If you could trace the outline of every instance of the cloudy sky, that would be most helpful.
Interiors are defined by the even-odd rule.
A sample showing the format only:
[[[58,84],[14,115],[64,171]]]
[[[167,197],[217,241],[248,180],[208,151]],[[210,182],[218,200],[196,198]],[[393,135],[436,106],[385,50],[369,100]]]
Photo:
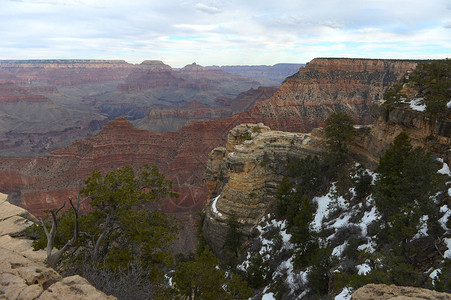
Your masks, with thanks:
[[[0,0],[0,59],[41,59],[48,58],[69,59],[122,59],[132,63],[139,63],[146,59],[157,59],[177,68],[193,62],[203,65],[270,64],[281,62],[305,63],[316,57],[418,58],[438,58],[451,57],[451,0],[445,0],[227,0],[71,0]]]

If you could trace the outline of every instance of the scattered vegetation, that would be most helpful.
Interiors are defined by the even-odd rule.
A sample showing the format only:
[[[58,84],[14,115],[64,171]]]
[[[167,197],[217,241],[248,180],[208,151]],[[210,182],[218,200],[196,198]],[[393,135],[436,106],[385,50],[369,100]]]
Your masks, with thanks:
[[[253,295],[252,290],[248,287],[246,282],[237,274],[230,271],[228,275],[219,267],[220,262],[212,252],[206,246],[202,251],[198,251],[194,259],[186,262],[183,262],[178,265],[173,277],[176,290],[182,295],[192,299],[203,299],[207,300],[224,299],[247,299]]]
[[[418,96],[425,98],[427,112],[431,115],[435,117],[442,115],[446,112],[446,105],[451,99],[451,59],[448,58],[443,60],[438,60],[420,64],[418,65],[409,79],[409,81],[418,91]]]
[[[388,104],[398,103],[403,100],[407,100],[408,97],[407,92],[410,90],[413,97],[419,98],[423,98],[426,105],[426,111],[431,117],[436,118],[446,114],[447,104],[451,99],[451,59],[448,58],[443,60],[436,60],[419,64],[411,74],[405,76],[401,83],[395,85],[389,88],[384,95],[384,98]]]

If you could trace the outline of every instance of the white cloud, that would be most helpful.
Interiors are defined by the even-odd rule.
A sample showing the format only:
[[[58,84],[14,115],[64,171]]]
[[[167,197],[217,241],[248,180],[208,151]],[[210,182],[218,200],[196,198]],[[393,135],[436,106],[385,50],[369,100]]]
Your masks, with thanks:
[[[401,57],[420,58],[449,56],[451,52],[451,31],[449,0],[375,0],[361,1],[317,0],[281,1],[241,0],[201,0],[167,1],[147,0],[30,0],[16,1],[2,1],[0,13],[0,59],[55,58],[113,58],[136,62],[146,59],[160,59],[176,68],[195,61],[203,65],[214,64],[271,64],[279,62],[305,62],[320,56]]]
[[[217,14],[221,12],[218,8],[201,3],[197,3],[195,6],[195,8],[199,10],[208,14]]]

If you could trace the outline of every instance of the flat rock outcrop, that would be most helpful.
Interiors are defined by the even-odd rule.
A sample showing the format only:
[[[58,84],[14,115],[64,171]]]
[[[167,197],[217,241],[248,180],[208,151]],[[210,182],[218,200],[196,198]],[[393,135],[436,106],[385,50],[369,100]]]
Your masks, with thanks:
[[[207,163],[206,182],[210,192],[210,198],[205,210],[204,235],[214,251],[218,254],[223,247],[228,227],[227,222],[233,215],[240,224],[240,232],[247,237],[252,236],[253,230],[263,217],[273,206],[275,202],[275,195],[281,180],[287,172],[289,162],[311,155],[321,155],[325,152],[323,140],[313,134],[307,134],[273,131],[268,127],[262,124],[240,124],[229,132],[225,147],[216,148],[211,153]]]
[[[46,254],[44,250],[37,251],[33,251],[32,246],[32,241],[26,238],[25,231],[32,224],[38,221],[36,218],[24,209],[11,204],[6,200],[7,195],[0,193],[0,298],[13,300],[18,299],[28,300],[35,299],[43,300],[46,299],[72,299],[76,300],[93,299],[107,299],[112,300],[117,298],[108,296],[94,288],[87,280],[77,275],[64,278],[54,270],[45,265]]]
[[[405,286],[400,286],[380,284],[367,284],[356,291],[351,295],[351,300],[395,300],[405,300],[412,299],[419,300],[423,299],[434,300],[442,300],[451,299],[451,294],[446,293],[442,293],[435,291],[422,288],[411,287]]]

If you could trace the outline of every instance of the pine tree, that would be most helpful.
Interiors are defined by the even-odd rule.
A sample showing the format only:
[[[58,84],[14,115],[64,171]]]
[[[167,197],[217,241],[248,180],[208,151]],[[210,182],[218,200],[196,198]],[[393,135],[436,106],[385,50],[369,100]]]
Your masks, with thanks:
[[[346,160],[348,156],[348,144],[354,139],[356,132],[354,128],[355,121],[349,116],[345,113],[341,111],[337,111],[330,115],[326,121],[325,134],[328,147],[333,157],[333,161],[340,163]]]
[[[225,272],[219,267],[220,262],[207,246],[202,252],[196,254],[194,261],[183,262],[178,265],[173,277],[174,284],[179,293],[193,300],[202,299],[207,300],[226,299],[247,299],[252,295],[252,291],[248,288],[247,283],[239,275],[231,272],[228,278]]]
[[[223,248],[228,259],[229,265],[233,267],[236,265],[239,254],[239,250],[242,243],[242,235],[239,229],[240,224],[237,220],[236,215],[233,211],[227,221],[228,228],[227,233],[225,239]]]

